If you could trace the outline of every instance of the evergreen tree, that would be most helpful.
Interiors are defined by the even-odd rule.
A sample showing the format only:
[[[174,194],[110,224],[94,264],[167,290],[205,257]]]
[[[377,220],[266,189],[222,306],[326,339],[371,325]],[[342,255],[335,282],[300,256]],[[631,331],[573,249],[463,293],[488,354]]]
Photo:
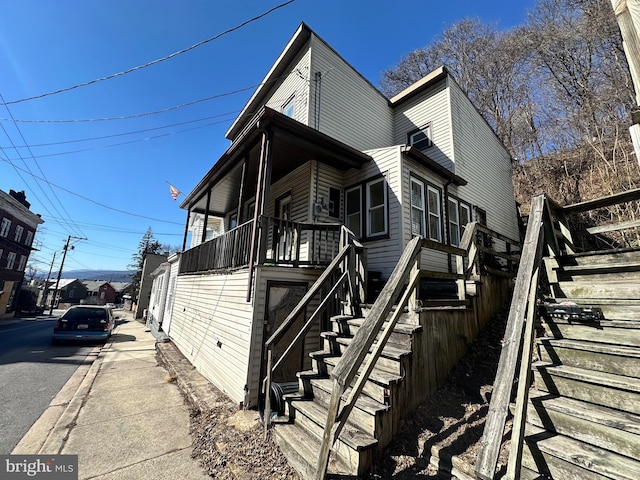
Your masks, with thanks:
[[[132,301],[137,302],[142,276],[142,271],[146,253],[157,254],[161,253],[163,248],[161,244],[154,236],[151,227],[149,227],[143,236],[139,243],[137,252],[132,255],[132,263],[127,266],[135,272],[132,277]]]

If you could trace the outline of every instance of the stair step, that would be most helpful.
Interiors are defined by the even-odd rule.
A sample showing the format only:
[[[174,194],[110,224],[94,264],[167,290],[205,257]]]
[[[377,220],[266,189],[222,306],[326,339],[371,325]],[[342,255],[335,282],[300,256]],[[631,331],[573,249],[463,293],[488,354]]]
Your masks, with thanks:
[[[382,404],[388,404],[390,392],[402,378],[402,377],[379,370],[374,369],[363,389],[362,393]],[[310,369],[309,371],[299,372],[298,376],[301,382],[301,390],[310,396],[312,394],[311,389],[311,380],[320,379],[326,379],[327,375],[320,374]]]
[[[546,318],[544,321],[544,327],[548,336],[560,339],[564,339],[581,340],[593,342],[632,346],[640,345],[640,321],[636,320],[612,320],[606,319],[590,321],[586,321],[568,320],[556,318]]]
[[[356,401],[355,406],[350,414],[350,422],[357,426],[364,432],[380,439],[382,435],[388,434],[384,427],[390,427],[389,422],[390,418],[391,407],[376,401],[368,396],[361,394]],[[325,408],[328,408],[332,393],[333,383],[331,379],[312,379],[311,383],[313,390],[314,399]],[[344,402],[351,391],[350,387],[345,392],[342,397]]]
[[[608,299],[640,299],[640,283],[635,282],[625,283],[607,283],[599,282],[595,283],[587,282],[566,282],[562,281],[557,284],[560,292],[566,297],[577,298],[588,298],[597,299],[601,298]]]
[[[273,425],[272,431],[273,439],[276,444],[285,455],[288,461],[300,475],[303,479],[315,478],[318,458],[321,445],[319,440],[314,437],[297,425],[293,424],[278,423]],[[357,475],[358,465],[349,466],[340,461],[337,455],[331,455],[328,467],[328,473],[334,475],[347,477],[351,475]]]
[[[398,322],[394,327],[394,330],[391,334],[388,341],[388,345],[393,345],[402,348],[410,349],[412,344],[412,338],[414,334],[421,331],[422,327],[417,325],[402,323]],[[341,318],[333,317],[332,326],[333,330],[347,336],[354,336],[364,322],[365,318],[348,318],[344,316]],[[383,325],[383,328],[387,325]]]
[[[601,372],[597,372],[563,365],[554,366],[544,362],[536,362],[534,365],[535,385],[538,390],[565,397],[569,397],[587,402],[637,414],[640,414],[640,379]]]
[[[395,369],[395,362],[401,362],[402,357],[409,355],[412,353],[411,349],[401,348],[388,343],[384,345],[380,358],[377,362],[381,362],[381,365],[387,365]],[[341,335],[329,335],[328,338],[341,346],[343,352],[352,342],[354,337]],[[371,350],[377,345],[377,341],[371,346]],[[392,360],[393,362],[388,362],[384,359]]]
[[[640,415],[633,414],[568,398],[558,397],[540,392],[531,392],[527,415],[527,421],[538,427],[561,434],[592,445],[612,451],[631,458],[640,458]]]
[[[522,464],[525,468],[536,471],[548,478],[559,479],[592,480],[608,479],[623,480],[637,480],[640,476],[640,462],[616,453],[586,444],[577,440],[552,433],[531,425],[527,425],[525,435],[525,444],[523,450]]]
[[[318,373],[329,374],[337,364],[342,357],[338,354],[333,353],[329,350],[325,349],[320,351],[311,352],[310,355],[314,364],[314,370],[318,372]],[[403,377],[403,369],[401,359],[393,359],[382,356],[378,358],[373,372],[380,372],[380,376],[386,373],[394,376]],[[368,355],[363,362],[363,365],[365,363],[368,357]],[[361,371],[362,367],[358,370]]]
[[[613,249],[585,252],[568,255],[563,255],[557,258],[561,266],[576,265],[610,265],[624,263],[640,263],[640,249],[631,247],[632,248]]]
[[[640,378],[640,347],[616,345],[574,340],[547,338],[538,339],[540,359],[545,362],[567,365],[574,367],[632,377]]]

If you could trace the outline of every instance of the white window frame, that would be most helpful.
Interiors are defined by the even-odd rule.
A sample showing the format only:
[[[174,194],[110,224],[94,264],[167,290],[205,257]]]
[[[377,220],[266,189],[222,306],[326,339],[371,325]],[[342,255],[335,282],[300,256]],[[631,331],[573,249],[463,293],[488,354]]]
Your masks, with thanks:
[[[7,258],[7,263],[6,268],[10,270],[14,268],[14,266],[16,258],[16,253],[14,252],[9,252]]]
[[[359,185],[352,188],[345,190],[345,209],[344,213],[345,217],[345,224],[354,234],[357,238],[361,238],[363,234],[362,229],[363,220],[362,215],[362,187],[363,186]],[[357,211],[352,212],[354,213],[349,214],[350,207],[349,198],[350,193],[357,190],[358,192]],[[354,231],[350,222],[350,216],[354,215],[358,215],[358,222],[359,226],[358,231]]]
[[[426,126],[416,130],[408,133],[408,144],[417,148],[421,150],[428,148],[432,145],[431,126],[432,125],[428,124]],[[423,136],[424,138],[415,139],[419,136]],[[427,143],[425,145],[421,145],[422,141]]]
[[[14,237],[14,241],[18,242],[19,244],[22,240],[22,238],[24,231],[24,227],[20,226],[22,225],[17,225],[15,231]]]
[[[426,212],[427,210],[425,192],[425,183],[413,177],[410,177],[410,190],[411,226],[411,234],[417,236],[426,237]],[[420,188],[420,198],[423,205],[418,205],[414,204],[413,187],[414,184]],[[414,226],[415,216],[419,216],[420,226],[420,231],[415,231]]]
[[[282,105],[281,109],[281,113],[290,118],[294,118],[295,112],[295,95],[293,95]]]
[[[462,219],[460,220],[461,224],[460,225],[460,230],[461,240],[463,236],[466,229],[466,225],[470,222],[471,222],[471,214],[472,216],[471,206],[468,204],[460,202],[460,212],[461,214],[464,209],[467,213],[467,223],[463,223],[462,224]]]
[[[0,226],[0,236],[3,237],[7,237],[11,226],[11,222],[12,221],[7,218],[3,218],[1,223]]]
[[[25,241],[25,243],[27,246],[31,246],[33,239],[34,234],[33,231],[28,230],[27,233]]]
[[[26,258],[28,258],[24,255],[21,255],[18,263],[18,267],[17,270],[20,271],[24,271],[26,264]]]
[[[460,217],[460,210],[459,212],[460,205],[459,201],[455,198],[449,197],[447,200],[447,210],[449,237],[450,244],[453,246],[459,246],[462,233],[461,234]],[[453,205],[453,213],[455,214],[455,218],[452,218],[452,213],[450,205]],[[457,231],[457,237],[454,237],[454,230]]]
[[[438,242],[442,242],[442,196],[440,190],[430,185],[427,185],[425,202],[428,213],[428,217],[427,225],[429,233],[429,239]],[[429,193],[433,193],[436,195],[437,203],[437,211],[435,212],[431,210],[429,200]],[[431,232],[431,219],[433,218],[437,220],[437,232]]]
[[[373,238],[387,235],[389,230],[388,225],[388,192],[386,179],[383,177],[370,181],[366,183],[366,201],[367,223],[366,227],[367,233],[367,237]],[[371,206],[371,187],[382,182],[383,190],[383,203],[379,205]],[[381,208],[383,212],[383,221],[384,227],[382,231],[376,232],[371,231],[372,224],[371,217],[374,212],[380,210]]]

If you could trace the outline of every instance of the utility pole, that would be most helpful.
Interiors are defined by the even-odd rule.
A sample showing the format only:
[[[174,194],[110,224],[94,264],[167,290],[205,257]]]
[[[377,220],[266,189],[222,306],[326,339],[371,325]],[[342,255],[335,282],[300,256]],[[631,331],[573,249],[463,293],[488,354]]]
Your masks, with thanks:
[[[66,243],[63,249],[64,251],[63,256],[57,278],[56,284],[53,295],[54,295],[50,308],[49,315],[52,315],[53,308],[56,298],[56,294],[59,299],[58,289],[66,256],[69,246],[70,240],[73,238],[79,240],[87,240],[87,238],[69,235],[67,239]],[[73,249],[73,246],[70,247]]]
[[[54,252],[53,257],[48,274],[45,284],[42,307],[46,307],[46,303],[48,296],[48,284],[51,274],[52,270],[55,260],[57,252]]]

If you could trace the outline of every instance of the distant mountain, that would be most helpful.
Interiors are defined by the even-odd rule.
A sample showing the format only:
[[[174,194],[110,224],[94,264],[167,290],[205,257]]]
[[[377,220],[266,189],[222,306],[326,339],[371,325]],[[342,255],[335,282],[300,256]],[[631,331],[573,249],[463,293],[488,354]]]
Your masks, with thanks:
[[[63,272],[61,278],[68,279],[91,280],[103,280],[107,282],[130,282],[135,272],[133,271],[107,270],[88,270],[71,270]],[[55,280],[55,276],[53,273],[52,276]]]

